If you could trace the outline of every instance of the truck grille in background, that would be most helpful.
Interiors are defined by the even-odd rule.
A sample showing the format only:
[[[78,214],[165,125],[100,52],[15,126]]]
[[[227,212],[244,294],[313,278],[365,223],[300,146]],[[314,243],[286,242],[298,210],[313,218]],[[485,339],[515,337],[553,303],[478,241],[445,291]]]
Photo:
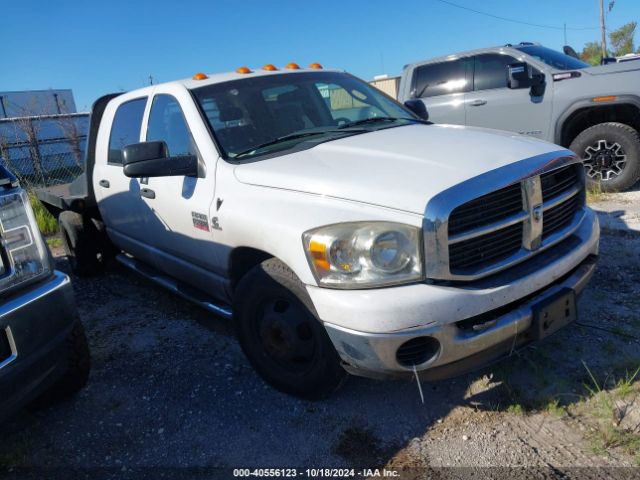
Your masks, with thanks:
[[[526,228],[527,222],[533,222],[527,209],[533,200],[525,200],[526,193],[523,182],[512,185],[479,197],[455,208],[449,216],[448,229],[449,271],[456,275],[474,275],[478,272],[486,272],[518,257],[522,258],[533,254],[535,250],[524,250],[525,241],[524,237],[530,229]],[[561,232],[574,223],[575,216],[584,203],[582,192],[583,184],[580,164],[573,164],[542,174],[539,178],[539,185],[542,195],[542,243],[555,233]]]

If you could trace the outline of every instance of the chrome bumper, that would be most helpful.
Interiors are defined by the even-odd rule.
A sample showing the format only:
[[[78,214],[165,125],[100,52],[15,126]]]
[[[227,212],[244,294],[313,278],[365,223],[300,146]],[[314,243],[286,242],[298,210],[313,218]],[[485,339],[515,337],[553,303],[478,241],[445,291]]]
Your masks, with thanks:
[[[396,358],[398,348],[412,338],[427,336],[437,339],[440,344],[439,352],[424,363],[414,366],[421,373],[420,378],[429,379],[451,377],[479,367],[532,340],[528,332],[532,324],[534,305],[564,289],[572,289],[577,295],[583,291],[594,272],[596,264],[597,243],[599,236],[598,221],[594,218],[589,240],[592,245],[590,254],[586,255],[579,264],[559,279],[545,287],[506,306],[513,308],[505,313],[505,306],[495,309],[496,315],[482,325],[483,330],[462,329],[457,325],[462,319],[453,318],[449,323],[414,328],[386,333],[368,333],[325,322],[329,336],[343,361],[344,368],[352,374],[375,378],[401,375],[412,372],[412,368],[401,365]],[[451,307],[451,315],[455,316],[457,307],[454,303]],[[474,316],[463,320],[474,320]]]

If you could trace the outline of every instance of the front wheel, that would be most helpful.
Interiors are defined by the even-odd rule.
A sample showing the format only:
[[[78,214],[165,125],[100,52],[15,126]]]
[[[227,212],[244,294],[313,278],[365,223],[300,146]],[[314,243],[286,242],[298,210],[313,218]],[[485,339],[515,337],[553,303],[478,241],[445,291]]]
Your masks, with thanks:
[[[347,375],[341,366],[339,357],[332,344],[325,329],[317,317],[310,299],[303,284],[289,268],[277,259],[269,259],[252,269],[241,281],[235,293],[235,326],[240,345],[254,368],[263,379],[280,391],[303,398],[316,399],[326,397],[338,388]]]
[[[634,185],[640,178],[640,136],[635,129],[627,125],[615,122],[609,122],[593,126],[580,133],[571,143],[570,148],[582,159],[585,169],[588,184],[592,186],[599,185],[603,191],[608,192],[624,191]]]

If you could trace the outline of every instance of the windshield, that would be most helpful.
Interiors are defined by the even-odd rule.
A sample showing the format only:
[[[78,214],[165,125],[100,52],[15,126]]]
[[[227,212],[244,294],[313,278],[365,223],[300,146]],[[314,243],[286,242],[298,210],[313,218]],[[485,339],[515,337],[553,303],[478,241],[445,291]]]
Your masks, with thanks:
[[[298,72],[283,74],[257,76],[196,88],[193,93],[226,157],[232,159],[242,159],[273,152],[313,146],[317,143],[382,128],[402,125],[419,121],[405,108],[365,82],[347,74],[336,72]]]
[[[590,67],[590,65],[580,60],[557,51],[541,46],[518,46],[517,49],[537,59],[558,70],[572,70]]]

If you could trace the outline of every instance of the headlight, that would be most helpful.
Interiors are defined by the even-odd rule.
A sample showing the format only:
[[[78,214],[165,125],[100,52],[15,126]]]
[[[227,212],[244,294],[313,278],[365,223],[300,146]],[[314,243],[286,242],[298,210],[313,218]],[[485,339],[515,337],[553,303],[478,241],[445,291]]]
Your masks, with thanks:
[[[413,282],[423,279],[421,237],[421,231],[417,227],[387,222],[353,222],[326,226],[303,233],[303,243],[312,271],[320,285],[336,288],[367,288]]]
[[[2,265],[0,269],[0,291],[3,292],[19,285],[49,274],[52,269],[48,252],[37,226],[26,192],[22,189],[14,192],[0,196],[0,234],[2,241]]]

